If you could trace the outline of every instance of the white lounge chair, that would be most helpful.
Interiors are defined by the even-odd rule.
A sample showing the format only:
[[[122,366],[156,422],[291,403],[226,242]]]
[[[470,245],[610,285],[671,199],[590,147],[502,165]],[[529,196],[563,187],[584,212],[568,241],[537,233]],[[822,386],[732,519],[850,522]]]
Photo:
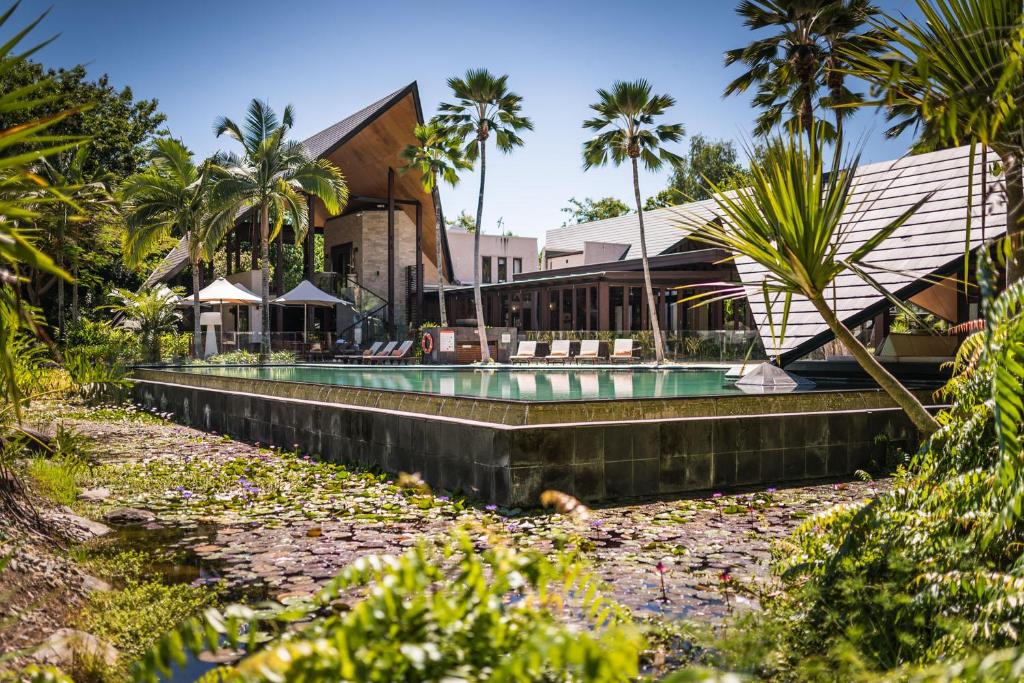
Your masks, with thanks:
[[[570,359],[570,340],[553,340],[550,353],[545,358],[548,363],[556,362],[565,363]]]
[[[610,359],[613,362],[619,362],[630,363],[634,362],[634,343],[632,339],[615,339],[613,349]]]
[[[599,356],[600,344],[599,340],[583,340],[581,344],[579,353],[576,358],[578,362],[596,362],[602,358]]]
[[[521,341],[518,345],[516,354],[510,357],[509,360],[512,364],[519,363],[525,363],[537,360],[536,351],[537,345],[537,341]]]

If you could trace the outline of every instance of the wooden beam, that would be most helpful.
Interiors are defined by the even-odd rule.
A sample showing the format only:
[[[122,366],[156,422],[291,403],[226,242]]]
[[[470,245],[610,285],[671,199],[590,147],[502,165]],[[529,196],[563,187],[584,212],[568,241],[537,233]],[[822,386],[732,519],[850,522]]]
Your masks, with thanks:
[[[395,176],[394,169],[389,166],[387,180],[387,289],[388,301],[387,305],[389,326],[392,337],[396,332],[395,309],[395,274],[394,270],[395,250],[395,199],[394,192]]]

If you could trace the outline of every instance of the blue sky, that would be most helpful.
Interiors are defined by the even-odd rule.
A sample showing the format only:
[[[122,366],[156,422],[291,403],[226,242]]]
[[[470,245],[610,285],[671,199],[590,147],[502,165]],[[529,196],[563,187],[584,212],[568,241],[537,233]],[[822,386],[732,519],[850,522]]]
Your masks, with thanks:
[[[291,102],[297,111],[295,137],[303,138],[416,79],[428,118],[447,95],[445,79],[477,65],[510,75],[510,87],[524,97],[524,112],[534,120],[535,130],[525,136],[526,145],[509,156],[489,155],[484,231],[493,231],[500,217],[506,230],[543,239],[544,231],[560,225],[566,217],[560,210],[570,197],[632,196],[626,167],[582,171],[580,148],[587,136],[580,126],[597,89],[619,79],[648,78],[659,92],[671,93],[678,101],[664,122],[683,122],[688,132],[738,140],[747,139],[755,115],[746,97],[721,98],[722,90],[740,70],[723,68],[722,51],[747,43],[753,35],[739,23],[732,0],[668,0],[658,1],[550,0],[513,3],[295,0],[205,0],[25,0],[17,16],[24,21],[53,5],[37,36],[62,35],[37,58],[52,67],[85,63],[94,77],[107,72],[115,85],[130,85],[138,97],[157,98],[172,133],[201,155],[231,144],[213,137],[212,122],[221,113],[240,118],[251,97],[267,98],[278,109]],[[851,140],[864,140],[863,160],[879,161],[903,155],[911,139],[884,140],[884,119],[873,111],[862,111],[850,126]],[[458,188],[441,190],[446,214],[453,217],[461,209],[475,210],[478,176],[467,173]],[[666,184],[668,172],[641,176],[643,196],[654,194]],[[879,2],[888,11],[912,13],[913,2]]]

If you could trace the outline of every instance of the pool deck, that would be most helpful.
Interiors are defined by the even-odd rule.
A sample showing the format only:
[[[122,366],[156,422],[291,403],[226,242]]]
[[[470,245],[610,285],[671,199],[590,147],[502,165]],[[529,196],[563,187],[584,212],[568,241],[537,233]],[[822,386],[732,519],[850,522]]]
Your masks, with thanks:
[[[139,404],[169,413],[185,424],[251,441],[302,450],[329,460],[379,467],[389,472],[419,472],[435,488],[461,491],[480,499],[504,505],[534,506],[541,491],[552,487],[592,501],[844,476],[860,469],[872,469],[893,448],[915,449],[918,435],[904,415],[879,389],[661,399],[627,399],[529,402],[503,399],[483,399],[210,375],[170,370],[138,369],[135,373],[135,395]]]

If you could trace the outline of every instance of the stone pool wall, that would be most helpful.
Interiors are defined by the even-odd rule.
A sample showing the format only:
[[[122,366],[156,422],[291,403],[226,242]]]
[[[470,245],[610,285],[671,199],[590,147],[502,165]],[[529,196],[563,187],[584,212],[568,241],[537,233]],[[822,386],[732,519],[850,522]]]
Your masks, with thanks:
[[[167,381],[153,370],[135,380],[134,393],[139,404],[173,414],[175,420],[205,430],[288,449],[296,445],[303,451],[331,461],[379,468],[391,472],[418,472],[435,488],[463,492],[486,501],[509,506],[534,506],[542,489],[554,488],[593,501],[845,476],[882,459],[889,447],[913,448],[918,436],[901,411],[890,407],[852,408],[849,396],[839,409],[829,395],[817,394],[826,410],[784,412],[784,399],[801,397],[793,406],[806,407],[809,394],[769,397],[778,414],[746,414],[534,424],[504,424],[440,415],[229,390]],[[167,373],[167,380],[176,380],[179,373]]]

